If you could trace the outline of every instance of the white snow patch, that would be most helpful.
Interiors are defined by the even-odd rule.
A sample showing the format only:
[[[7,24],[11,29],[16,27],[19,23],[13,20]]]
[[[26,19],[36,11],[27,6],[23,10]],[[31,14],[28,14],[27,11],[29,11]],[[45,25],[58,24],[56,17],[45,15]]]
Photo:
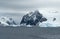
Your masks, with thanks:
[[[31,25],[27,25],[27,27],[33,27]]]

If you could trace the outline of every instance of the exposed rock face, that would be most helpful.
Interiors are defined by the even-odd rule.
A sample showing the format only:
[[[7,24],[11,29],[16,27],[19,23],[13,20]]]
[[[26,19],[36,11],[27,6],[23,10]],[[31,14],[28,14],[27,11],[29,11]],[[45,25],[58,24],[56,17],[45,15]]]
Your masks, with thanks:
[[[55,19],[57,18],[53,18],[53,21],[57,20]]]
[[[40,22],[43,22],[48,20],[44,17],[43,16],[40,20]]]
[[[42,17],[44,16],[38,11],[34,11],[36,12],[31,12],[28,14],[24,15],[20,24],[32,25],[35,25],[39,22],[47,21],[47,19]]]

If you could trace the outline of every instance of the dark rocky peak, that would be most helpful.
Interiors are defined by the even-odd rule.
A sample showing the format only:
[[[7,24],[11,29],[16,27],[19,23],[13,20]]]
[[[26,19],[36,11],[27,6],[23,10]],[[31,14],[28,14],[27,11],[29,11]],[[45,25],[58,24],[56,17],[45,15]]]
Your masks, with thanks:
[[[42,18],[43,16],[37,9],[36,11],[28,13],[29,14],[24,15],[22,19],[20,24],[32,25],[36,25],[38,22],[42,22],[48,20],[46,18]]]

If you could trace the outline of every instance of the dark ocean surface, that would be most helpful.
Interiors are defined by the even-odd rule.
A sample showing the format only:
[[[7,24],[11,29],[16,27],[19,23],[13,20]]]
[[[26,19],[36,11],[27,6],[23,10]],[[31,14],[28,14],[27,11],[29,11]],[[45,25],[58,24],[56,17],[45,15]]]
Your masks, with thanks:
[[[31,28],[27,27],[6,27],[0,26],[0,39],[60,39],[60,27],[54,27],[56,28],[49,27],[51,28],[48,27],[44,27],[46,28],[42,27],[29,27]]]

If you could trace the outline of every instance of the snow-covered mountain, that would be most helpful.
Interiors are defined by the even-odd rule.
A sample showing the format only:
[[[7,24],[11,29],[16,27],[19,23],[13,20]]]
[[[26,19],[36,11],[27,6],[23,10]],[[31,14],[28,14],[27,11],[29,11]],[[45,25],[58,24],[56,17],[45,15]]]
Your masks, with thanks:
[[[37,25],[39,21],[40,22],[47,21],[47,20],[37,9],[36,11],[28,13],[29,14],[24,15],[22,19],[20,24],[22,24],[25,25],[23,24],[28,25]]]
[[[43,9],[40,14],[40,11],[37,11],[31,12],[23,16],[23,17],[20,24],[25,25],[27,25],[27,27],[32,27],[30,26],[35,24],[36,26],[43,27],[60,27],[60,23],[58,19],[59,15],[59,13],[51,13],[47,11],[45,13]],[[43,12],[42,13],[42,11],[43,11]],[[58,16],[58,17],[57,18],[57,16]]]
[[[0,17],[0,25],[16,25],[15,21],[11,18],[5,17]]]
[[[60,27],[60,12],[57,9],[48,9],[48,8],[46,8],[45,9],[44,8],[40,10],[39,11],[37,10],[37,11],[29,12],[28,14],[24,12],[25,14],[22,13],[21,14],[19,13],[18,15],[15,15],[15,13],[13,14],[11,13],[10,14],[8,13],[8,14],[5,14],[4,15],[3,14],[2,15],[0,14],[0,25],[14,25],[14,28],[15,26],[20,26],[20,23],[21,25],[25,25],[26,26],[27,25],[27,27],[33,27],[31,25],[34,25],[34,26],[36,25],[40,27]],[[3,16],[2,18],[1,16]],[[11,21],[10,19],[12,19]],[[17,22],[17,25],[16,25]],[[11,17],[13,17],[11,18]],[[40,17],[42,17],[40,18]],[[8,14],[9,14],[9,15]],[[13,19],[12,18],[13,18]],[[22,19],[22,20],[21,20]],[[20,21],[21,21],[21,22]]]

